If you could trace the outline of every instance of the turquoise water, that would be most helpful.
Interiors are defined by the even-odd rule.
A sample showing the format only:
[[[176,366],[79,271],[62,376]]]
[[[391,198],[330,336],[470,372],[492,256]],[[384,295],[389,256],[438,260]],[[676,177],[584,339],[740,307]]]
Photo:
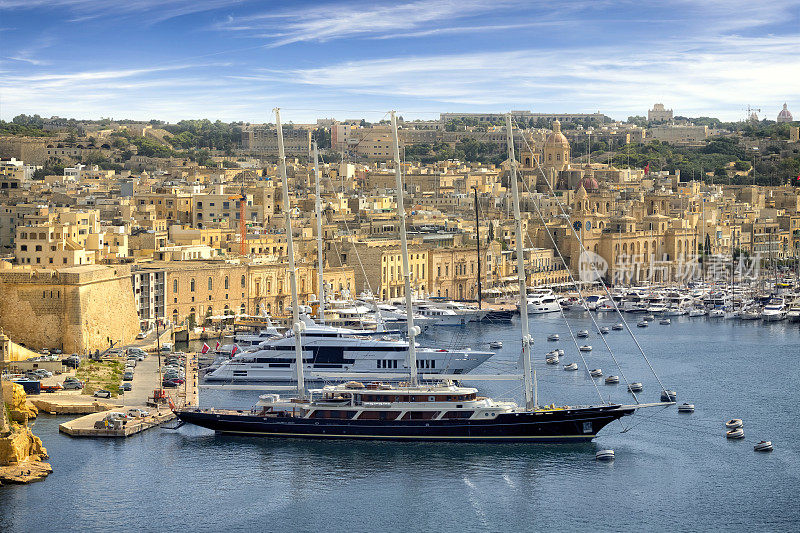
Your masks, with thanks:
[[[679,317],[670,324],[633,329],[666,387],[678,390],[678,402],[691,401],[698,409],[691,415],[653,408],[604,429],[594,443],[566,445],[320,442],[215,436],[211,431],[185,426],[176,431],[155,429],[122,441],[75,439],[58,434],[59,417],[42,416],[33,427],[50,452],[54,473],[42,483],[0,488],[0,531],[159,531],[167,529],[209,531],[429,531],[453,528],[458,531],[599,531],[798,530],[800,519],[797,491],[800,465],[797,422],[800,326],[786,322],[771,324]],[[585,372],[567,372],[544,364],[544,353],[559,346],[568,353],[561,361],[582,363],[561,319],[552,316],[531,318],[541,403],[596,404],[597,392]],[[466,329],[440,328],[420,339],[425,344],[481,347],[492,340],[504,340],[504,348],[479,371],[512,370],[518,355],[518,324],[507,325],[475,325]],[[629,380],[644,382],[641,402],[659,401],[658,385],[627,334],[614,331],[606,337]],[[250,407],[257,392],[203,392],[204,405]],[[619,374],[597,334],[577,342],[594,346],[586,356],[589,367]],[[520,391],[505,381],[479,384],[482,390],[494,396],[519,399]],[[742,417],[747,437],[740,442],[724,439],[724,420]],[[598,385],[604,398],[627,403],[633,400],[623,386]],[[613,447],[617,459],[612,463],[595,462],[595,450]],[[772,454],[753,453],[752,444],[763,439],[772,440],[776,449]],[[571,313],[570,324],[576,329],[593,329],[584,313]],[[548,333],[560,333],[559,343],[545,342]],[[597,316],[600,323],[609,325],[619,320]]]

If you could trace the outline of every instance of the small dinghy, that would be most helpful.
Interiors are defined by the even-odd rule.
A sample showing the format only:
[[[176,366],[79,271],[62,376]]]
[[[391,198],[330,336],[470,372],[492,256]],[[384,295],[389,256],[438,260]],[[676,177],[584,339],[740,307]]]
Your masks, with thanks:
[[[637,327],[644,328],[649,326],[649,324],[647,321],[643,320],[637,323]]]
[[[565,353],[563,349],[558,349],[557,351],[559,356],[564,356]]]
[[[648,321],[653,321],[655,320],[655,316],[652,314],[647,314],[649,315],[645,315],[642,320],[645,321],[650,322]]]
[[[490,343],[489,344],[490,348],[495,349],[499,349],[503,347],[503,343],[500,341],[494,341]]]
[[[558,351],[560,350],[552,350],[546,354],[546,357],[558,357],[562,354]]]
[[[578,370],[578,364],[573,362],[573,363],[565,365],[564,366],[564,370],[567,371],[574,371]]]
[[[582,352],[588,352],[592,351],[592,346],[590,345],[584,345],[579,348],[579,350]]]
[[[610,328],[605,326],[603,327],[601,327],[599,331],[600,331],[601,334],[607,334],[610,332]]]
[[[669,318],[665,318],[660,320],[660,324],[663,325],[669,325],[671,324],[671,320]]]
[[[726,433],[726,437],[729,439],[743,439],[744,437],[744,433],[743,428],[740,427],[735,429],[729,430]]]
[[[555,365],[559,363],[559,359],[558,356],[552,356],[546,358],[546,364],[553,365]]]
[[[558,341],[560,338],[558,334],[552,334],[547,337],[548,342],[549,341]]]
[[[740,419],[732,419],[725,423],[725,427],[728,429],[732,429],[741,428],[743,425],[743,421]]]
[[[677,392],[673,390],[662,390],[661,395],[660,397],[662,402],[675,402],[677,397]]]
[[[589,336],[589,334],[588,330],[581,330],[577,332],[576,336],[579,338],[585,338]]]
[[[624,329],[624,325],[622,323],[618,323],[612,326],[612,330],[618,331]]]
[[[627,388],[629,393],[630,392],[641,392],[643,389],[643,384],[640,382],[634,382],[629,384]]]
[[[610,461],[614,460],[615,456],[614,450],[610,449],[606,449],[600,450],[596,453],[596,460],[605,461]]]
[[[763,441],[763,440],[758,443],[754,445],[754,451],[761,452],[769,452],[773,451],[773,447],[771,441]]]
[[[605,378],[605,383],[608,384],[618,384],[620,380],[619,376],[614,375],[610,375]]]
[[[678,406],[678,412],[685,413],[692,413],[696,410],[694,404],[684,403]]]
[[[590,371],[590,375],[593,377],[602,377],[603,374],[601,369],[599,368],[598,368]]]

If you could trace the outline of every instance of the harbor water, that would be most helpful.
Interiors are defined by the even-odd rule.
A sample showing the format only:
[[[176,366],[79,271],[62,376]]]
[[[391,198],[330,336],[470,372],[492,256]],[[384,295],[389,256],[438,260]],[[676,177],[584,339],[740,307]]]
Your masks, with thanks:
[[[636,328],[636,315],[625,315],[663,385],[678,392],[677,402],[694,403],[695,414],[679,414],[676,408],[649,408],[605,428],[594,442],[585,444],[469,444],[283,440],[222,436],[188,425],[177,430],[155,429],[124,440],[71,438],[57,433],[63,417],[40,416],[33,427],[49,451],[54,473],[38,484],[0,487],[0,531],[164,531],[432,531],[450,527],[458,531],[666,531],[751,530],[796,531],[800,522],[797,487],[800,482],[800,446],[796,412],[800,403],[800,324],[791,323],[672,317],[671,324]],[[605,336],[623,372],[615,365],[587,313],[569,312],[572,330],[589,329],[590,337],[576,342],[594,347],[584,354],[588,367],[623,376],[618,386],[591,379],[564,322],[557,314],[531,317],[540,404],[577,405],[601,401],[633,403],[623,380],[643,382],[639,402],[659,402],[660,386],[627,331],[613,331]],[[519,355],[519,331],[516,317],[512,324],[473,324],[463,328],[431,328],[419,341],[424,345],[486,349],[492,340],[505,344],[478,373],[514,372]],[[202,406],[249,408],[258,397],[257,391],[202,391]],[[482,393],[498,398],[522,399],[520,386],[513,382],[477,383]],[[743,418],[745,439],[734,441],[725,439],[725,420]],[[557,347],[566,351],[559,365],[545,365],[544,354]],[[595,451],[608,447],[616,451],[614,462],[596,462]],[[771,439],[776,449],[771,453],[755,453],[753,443]],[[594,314],[600,326],[619,322],[619,316]],[[579,362],[580,371],[563,371],[564,363]],[[560,342],[547,342],[550,333],[559,333]]]

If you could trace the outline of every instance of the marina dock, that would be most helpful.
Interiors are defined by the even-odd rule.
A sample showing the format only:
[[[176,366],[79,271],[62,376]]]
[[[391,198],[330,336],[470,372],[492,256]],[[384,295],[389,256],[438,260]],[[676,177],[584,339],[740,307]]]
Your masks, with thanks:
[[[157,426],[176,417],[170,410],[160,412],[144,418],[123,421],[120,428],[111,427],[100,429],[94,427],[95,422],[102,420],[108,412],[93,413],[59,425],[59,431],[74,437],[127,437]]]
[[[101,437],[124,438],[158,426],[175,418],[169,404],[171,401],[175,406],[197,405],[198,393],[197,354],[187,353],[185,365],[186,384],[174,389],[167,389],[168,401],[153,407],[152,393],[160,387],[157,356],[151,356],[138,364],[134,372],[133,390],[110,403],[90,402],[80,402],[81,396],[70,395],[72,403],[54,403],[56,411],[64,412],[83,412],[89,414],[59,425],[59,431],[74,437]],[[116,421],[103,427],[95,427],[96,422],[104,420],[109,411],[127,413],[130,408],[138,408],[148,410],[151,414],[147,417]],[[98,403],[103,407],[100,411],[93,410]],[[39,401],[44,404],[51,403],[44,400]],[[76,409],[87,409],[82,411]]]

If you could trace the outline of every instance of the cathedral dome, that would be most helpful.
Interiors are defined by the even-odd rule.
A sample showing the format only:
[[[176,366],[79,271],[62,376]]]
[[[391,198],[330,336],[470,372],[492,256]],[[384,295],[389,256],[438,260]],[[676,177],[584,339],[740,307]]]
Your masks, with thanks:
[[[596,191],[599,189],[599,185],[596,179],[592,175],[588,175],[581,179],[578,185],[578,189],[583,188],[585,191],[590,192]]]
[[[544,145],[546,148],[567,147],[570,145],[567,139],[561,131],[561,126],[560,121],[556,120],[553,123],[553,131],[547,138]]]
[[[793,122],[793,117],[790,111],[789,111],[786,103],[784,103],[783,108],[779,113],[777,119],[777,123],[788,122]]]

